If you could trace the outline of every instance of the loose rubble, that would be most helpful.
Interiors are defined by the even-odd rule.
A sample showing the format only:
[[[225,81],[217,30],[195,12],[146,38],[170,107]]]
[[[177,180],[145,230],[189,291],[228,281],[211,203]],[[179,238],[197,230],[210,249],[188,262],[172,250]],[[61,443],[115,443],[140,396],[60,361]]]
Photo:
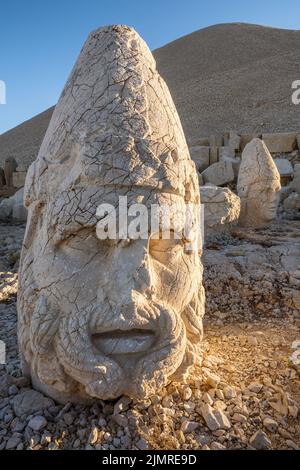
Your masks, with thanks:
[[[127,396],[113,402],[97,401],[90,406],[66,404],[61,405],[33,390],[29,381],[21,375],[16,336],[17,252],[20,248],[24,226],[12,225],[0,225],[3,243],[6,248],[5,261],[10,270],[9,278],[1,273],[0,322],[1,340],[5,340],[7,351],[7,365],[0,366],[0,449],[14,450],[31,449],[35,450],[76,449],[96,450],[133,449],[190,449],[215,450],[238,449],[281,449],[298,450],[300,446],[300,387],[299,370],[289,359],[300,339],[299,330],[300,323],[294,309],[275,309],[251,308],[246,304],[229,315],[233,300],[220,316],[208,307],[205,323],[204,357],[202,367],[197,366],[192,369],[186,383],[172,383],[159,394],[140,401],[131,401]],[[208,294],[208,305],[212,301]],[[234,246],[237,252],[241,246]],[[11,259],[16,259],[13,265]]]

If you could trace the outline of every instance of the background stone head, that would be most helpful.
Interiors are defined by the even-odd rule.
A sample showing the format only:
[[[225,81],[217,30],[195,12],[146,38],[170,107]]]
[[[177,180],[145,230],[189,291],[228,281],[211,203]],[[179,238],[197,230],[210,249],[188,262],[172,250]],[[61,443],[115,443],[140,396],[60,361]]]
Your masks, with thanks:
[[[242,156],[242,161],[239,172],[237,186],[238,194],[241,199],[241,205],[240,224],[244,226],[249,226],[259,228],[268,225],[276,216],[279,199],[279,192],[281,188],[280,180],[280,176],[272,157],[265,144],[262,140],[255,138],[245,147]]]
[[[139,202],[148,206],[152,203],[174,204],[179,209],[186,203],[194,203],[193,223],[198,224],[199,191],[196,171],[190,157],[178,115],[166,85],[157,72],[155,62],[147,46],[135,31],[125,26],[112,26],[97,30],[90,35],[81,52],[56,107],[37,159],[30,167],[25,184],[25,203],[28,210],[28,220],[20,267],[19,320],[19,342],[24,361],[30,371],[34,384],[57,399],[79,401],[92,397],[107,399],[126,393],[135,396],[144,396],[165,384],[172,376],[181,377],[199,354],[204,298],[202,283],[202,266],[197,252],[186,252],[184,239],[155,240],[150,232],[147,240],[99,240],[96,236],[96,210],[101,203],[109,203],[117,207],[119,195],[128,196],[128,204]]]

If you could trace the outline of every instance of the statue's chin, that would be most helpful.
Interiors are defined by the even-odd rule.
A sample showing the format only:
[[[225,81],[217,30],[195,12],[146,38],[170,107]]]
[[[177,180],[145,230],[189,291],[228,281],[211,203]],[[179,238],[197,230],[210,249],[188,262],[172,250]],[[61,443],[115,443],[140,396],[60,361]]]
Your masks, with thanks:
[[[124,395],[128,395],[133,398],[143,398],[156,392],[168,383],[170,377],[185,364],[187,343],[186,328],[180,313],[162,308],[156,308],[157,318],[155,322],[139,322],[131,328],[123,329],[118,325],[110,328],[99,325],[90,327],[91,321],[85,322],[82,326],[75,315],[63,318],[52,340],[52,345],[47,352],[32,351],[31,366],[30,370],[33,386],[58,402],[89,403],[97,399],[106,400],[112,400]]]
[[[265,212],[267,213],[263,214],[265,215],[265,219],[269,222],[270,222],[276,218],[277,211],[277,207],[276,209],[274,208],[272,208]]]
[[[95,381],[91,375],[91,382],[87,381],[86,385],[80,383],[69,376],[69,380],[72,380],[74,386],[63,391],[56,388],[55,384],[52,385],[43,383],[35,373],[31,371],[31,379],[33,387],[37,390],[50,397],[59,403],[65,404],[69,402],[80,404],[89,404],[100,399],[103,400],[113,400],[118,398],[123,395],[127,395],[133,398],[139,399],[157,392],[163,386],[168,383],[168,377],[172,374],[167,374],[164,368],[159,369],[156,365],[152,372],[152,377],[147,369],[143,370],[139,365],[139,381],[135,375],[135,371],[141,358],[127,357],[123,356],[119,363],[120,369],[122,370],[124,379],[120,385],[116,388],[109,380],[100,379]],[[173,354],[165,357],[166,363],[172,363],[173,359]],[[148,363],[146,355],[143,359]]]
[[[90,396],[104,400],[111,400],[116,399],[123,395],[127,395],[133,398],[140,399],[155,393],[168,383],[168,379],[173,375],[180,366],[185,355],[185,347],[179,341],[168,349],[157,347],[156,350],[151,349],[147,352],[137,353],[113,354],[110,358],[117,364],[122,380],[116,384],[115,380],[109,381],[110,370],[105,378],[101,377],[85,386],[86,393]]]
[[[84,404],[88,405],[94,402],[95,398],[88,396],[85,392],[83,387],[79,387],[74,393],[70,392],[65,392],[57,390],[55,387],[41,382],[37,376],[33,373],[31,373],[31,379],[32,385],[34,389],[40,391],[40,392],[56,401],[57,403],[64,404],[71,402],[75,404]]]

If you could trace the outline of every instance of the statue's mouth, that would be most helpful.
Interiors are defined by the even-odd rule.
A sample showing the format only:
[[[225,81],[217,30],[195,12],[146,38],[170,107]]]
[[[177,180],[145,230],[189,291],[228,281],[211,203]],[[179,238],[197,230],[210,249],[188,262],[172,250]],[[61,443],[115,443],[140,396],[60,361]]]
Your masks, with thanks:
[[[267,208],[267,212],[272,215],[277,212],[277,205],[271,205]]]
[[[155,341],[155,334],[152,330],[142,329],[132,329],[130,330],[114,330],[101,333],[93,334],[91,338],[93,346],[100,352],[107,356],[111,356],[123,354],[133,354],[146,352],[152,347]]]

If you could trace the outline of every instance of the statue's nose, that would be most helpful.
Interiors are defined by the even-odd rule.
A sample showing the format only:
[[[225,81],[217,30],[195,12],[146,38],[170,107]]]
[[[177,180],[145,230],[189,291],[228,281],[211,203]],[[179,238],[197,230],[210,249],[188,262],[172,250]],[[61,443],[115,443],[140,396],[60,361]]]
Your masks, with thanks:
[[[152,279],[150,262],[148,254],[146,254],[142,261],[140,265],[133,273],[134,286],[134,290],[138,292],[143,294],[151,291],[152,283]]]
[[[113,284],[114,289],[111,289],[111,293],[117,296],[118,301],[126,304],[132,302],[132,296],[134,292],[147,296],[153,291],[153,278],[150,260],[148,250],[148,243],[144,240],[135,240],[127,246],[119,248],[115,252],[112,266],[111,281]]]

